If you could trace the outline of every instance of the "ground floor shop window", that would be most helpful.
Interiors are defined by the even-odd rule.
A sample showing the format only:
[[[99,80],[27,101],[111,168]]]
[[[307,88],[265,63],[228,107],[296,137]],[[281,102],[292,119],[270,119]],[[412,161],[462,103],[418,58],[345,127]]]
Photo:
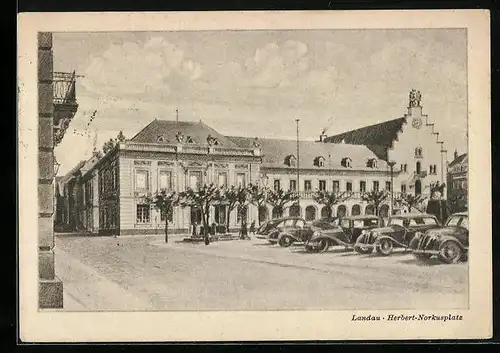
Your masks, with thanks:
[[[136,215],[137,223],[149,223],[150,221],[150,206],[146,204],[138,204],[137,207],[136,211]]]
[[[226,224],[226,206],[224,205],[216,205],[215,208],[215,222],[218,224]]]

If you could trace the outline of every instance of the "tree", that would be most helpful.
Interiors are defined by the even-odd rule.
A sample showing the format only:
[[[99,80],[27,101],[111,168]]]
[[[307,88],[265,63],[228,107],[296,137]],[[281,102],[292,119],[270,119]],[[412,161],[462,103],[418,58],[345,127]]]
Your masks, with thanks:
[[[379,210],[382,203],[386,200],[388,196],[388,192],[385,190],[379,190],[381,191],[372,190],[374,191],[362,193],[361,197],[362,201],[367,202],[368,204],[373,206],[375,210],[375,215],[379,216]]]
[[[468,207],[468,194],[466,189],[457,189],[459,190],[455,190],[448,195],[448,203],[450,210],[451,213],[462,212],[467,211]]]
[[[269,189],[260,186],[256,184],[249,184],[248,189],[249,194],[250,198],[250,203],[254,204],[257,208],[258,212],[260,212],[260,208],[267,202],[268,197]],[[259,227],[261,223],[260,221],[260,217],[258,217],[258,221]]]
[[[207,246],[209,243],[209,223],[210,209],[213,204],[222,200],[222,194],[221,189],[217,187],[212,183],[210,184],[206,184],[202,186],[197,190],[189,188],[185,191],[181,193],[180,197],[181,201],[181,206],[186,207],[186,206],[199,208],[201,210],[205,242]]]
[[[169,217],[172,213],[175,206],[179,205],[179,194],[174,191],[170,191],[162,190],[157,192],[153,195],[146,195],[144,198],[145,203],[152,206],[161,213],[162,217],[165,217],[165,242],[168,243],[168,233]]]
[[[238,212],[238,213],[240,217],[240,229],[243,229],[243,224],[245,213],[247,209],[250,202],[250,196],[249,189],[240,185],[237,189]],[[242,230],[241,235],[242,238],[246,236]]]
[[[340,193],[336,191],[316,190],[313,196],[314,201],[320,204],[328,207],[328,217],[332,217],[332,208],[333,206],[350,198],[351,194],[348,192],[344,192]]]
[[[231,212],[235,209],[238,203],[238,190],[235,186],[231,186],[230,188],[225,187],[221,189],[220,195],[221,201],[221,203],[225,203],[227,208],[226,221],[226,231],[229,232],[230,216]]]
[[[292,204],[299,199],[298,193],[294,191],[290,190],[286,191],[282,191],[284,190],[281,188],[269,191],[267,200],[275,209],[276,207],[281,217],[284,209],[290,204]]]
[[[126,140],[126,138],[121,130],[120,131],[115,139],[110,138],[109,140],[105,142],[102,149],[104,155],[108,153],[110,151],[120,142],[122,142]]]
[[[102,150],[103,150],[103,154],[105,155],[114,148],[116,144],[114,140],[110,138],[109,140],[104,143]]]
[[[417,207],[420,205],[425,201],[426,197],[421,195],[415,195],[407,193],[402,193],[399,199],[402,205],[409,207],[408,208],[408,212],[411,212],[413,207],[414,208],[420,211],[421,210]]]

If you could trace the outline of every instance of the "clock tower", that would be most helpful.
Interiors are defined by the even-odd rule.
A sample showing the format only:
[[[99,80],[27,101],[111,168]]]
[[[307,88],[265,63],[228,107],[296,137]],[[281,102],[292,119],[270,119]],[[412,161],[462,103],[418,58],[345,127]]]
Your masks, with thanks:
[[[420,129],[423,124],[423,120],[422,120],[425,116],[422,115],[422,111],[421,100],[422,97],[420,91],[412,89],[409,94],[409,101],[408,112],[407,116],[411,119],[411,123],[412,127],[416,129]]]

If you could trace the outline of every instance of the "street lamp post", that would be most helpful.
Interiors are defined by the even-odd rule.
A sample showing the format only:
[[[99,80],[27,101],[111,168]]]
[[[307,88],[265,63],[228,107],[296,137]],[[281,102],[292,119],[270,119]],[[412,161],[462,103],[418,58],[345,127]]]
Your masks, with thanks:
[[[394,188],[393,181],[393,168],[396,163],[397,162],[391,161],[388,163],[390,167],[390,179],[391,177],[390,186],[391,199],[390,206],[390,214],[392,217],[394,210],[394,205],[393,188]]]

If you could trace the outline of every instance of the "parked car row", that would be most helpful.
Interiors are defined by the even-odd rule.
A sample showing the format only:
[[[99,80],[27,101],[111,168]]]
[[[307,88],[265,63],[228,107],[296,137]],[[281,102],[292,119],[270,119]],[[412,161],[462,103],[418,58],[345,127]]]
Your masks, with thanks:
[[[411,251],[417,259],[426,260],[436,255],[440,261],[446,263],[454,263],[467,260],[468,252],[468,213],[457,213],[450,216],[443,226],[435,216],[428,214],[412,214],[394,215],[385,222],[376,216],[370,215],[363,215],[338,218],[334,217],[321,219],[308,224],[302,217],[288,217],[270,220],[262,225],[255,234],[257,238],[266,239],[272,244],[278,244],[282,247],[288,247],[292,245],[303,245],[308,252],[315,253],[325,252],[332,246],[343,246],[347,250],[353,250],[362,254],[367,254],[375,251],[382,256],[388,256],[392,254],[395,248],[404,248],[404,251]]]

